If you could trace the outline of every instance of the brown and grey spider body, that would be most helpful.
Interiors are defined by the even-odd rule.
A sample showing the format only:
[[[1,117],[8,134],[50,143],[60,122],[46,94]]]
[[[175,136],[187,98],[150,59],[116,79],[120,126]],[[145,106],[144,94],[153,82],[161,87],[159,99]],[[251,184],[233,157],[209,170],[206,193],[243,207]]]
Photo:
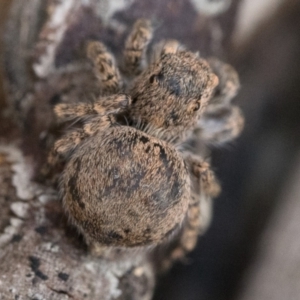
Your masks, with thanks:
[[[55,143],[48,159],[49,165],[55,165],[61,160],[65,162],[64,170],[61,180],[61,190],[64,208],[71,220],[83,234],[90,246],[111,247],[129,247],[157,245],[165,241],[172,233],[181,232],[178,248],[174,250],[171,259],[180,257],[194,248],[198,234],[205,226],[201,213],[201,200],[203,196],[208,198],[218,195],[219,186],[209,165],[200,156],[182,149],[181,144],[186,140],[196,138],[197,127],[201,132],[200,136],[210,137],[200,120],[209,106],[212,94],[219,81],[208,63],[193,53],[185,50],[178,42],[172,40],[161,43],[154,47],[151,57],[151,63],[147,64],[146,49],[152,37],[151,23],[146,20],[137,20],[127,40],[124,53],[124,69],[129,77],[135,75],[132,81],[126,86],[113,56],[101,42],[90,42],[86,52],[91,61],[103,95],[93,103],[60,104],[55,107],[55,112],[60,122],[78,118],[81,125],[74,128]],[[223,121],[228,127],[236,126],[234,122],[228,123],[227,119]],[[225,103],[230,108],[230,100]]]

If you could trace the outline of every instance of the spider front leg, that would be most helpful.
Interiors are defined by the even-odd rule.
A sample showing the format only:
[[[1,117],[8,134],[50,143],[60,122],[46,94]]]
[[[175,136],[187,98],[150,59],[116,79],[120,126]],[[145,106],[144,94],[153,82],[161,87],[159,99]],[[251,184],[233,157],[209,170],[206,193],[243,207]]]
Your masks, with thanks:
[[[151,21],[143,19],[139,19],[134,25],[132,30],[126,41],[124,55],[124,71],[131,76],[138,75],[146,66],[146,57],[147,47],[152,38],[153,32],[153,28],[151,24]]]
[[[88,44],[87,51],[87,55],[89,59],[93,62],[94,68],[94,72],[99,81],[100,86],[102,90],[102,94],[107,95],[116,93],[120,91],[123,87],[123,83],[118,67],[116,66],[116,62],[113,56],[101,42],[93,41]]]
[[[195,135],[201,140],[211,144],[223,144],[232,140],[239,136],[242,131],[244,127],[244,117],[242,111],[236,106],[232,105],[228,106],[219,105],[211,107],[209,106],[198,122],[198,127],[195,131]]]
[[[209,103],[209,106],[218,105],[231,105],[231,101],[237,94],[240,87],[239,75],[235,69],[231,65],[224,62],[214,57],[208,58],[208,62],[212,70],[219,78],[219,82],[213,93],[212,98]]]
[[[212,206],[212,198],[217,197],[220,192],[220,186],[213,172],[210,168],[210,165],[197,156],[189,154],[185,154],[185,161],[189,170],[191,181],[191,195],[188,210],[182,230],[176,245],[163,263],[163,269],[167,269],[175,260],[181,259],[189,252],[195,248],[199,234],[205,232],[210,222]]]
[[[240,86],[238,74],[233,67],[215,58],[210,58],[208,61],[213,71],[219,78],[219,82],[214,91],[212,97],[208,103],[207,107],[203,114],[200,118],[195,134],[198,139],[206,143],[215,144],[223,144],[232,140],[239,136],[244,127],[244,117],[242,112],[238,107],[231,104],[232,99],[237,93]]]

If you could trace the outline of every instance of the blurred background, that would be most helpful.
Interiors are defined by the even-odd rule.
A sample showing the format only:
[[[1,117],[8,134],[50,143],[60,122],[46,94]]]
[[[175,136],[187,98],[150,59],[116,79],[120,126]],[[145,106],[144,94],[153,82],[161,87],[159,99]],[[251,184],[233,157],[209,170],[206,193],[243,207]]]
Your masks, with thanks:
[[[160,278],[154,300],[233,300],[267,300],[300,299],[300,150],[300,0],[249,0],[243,1],[205,0],[213,5],[224,5],[224,15],[218,16],[222,25],[231,33],[224,36],[224,46],[220,57],[234,66],[239,72],[242,87],[234,102],[241,107],[245,114],[246,124],[244,132],[238,140],[222,149],[212,149],[214,168],[222,184],[223,192],[215,202],[213,221],[207,233],[199,239],[197,247],[188,257],[187,262],[176,264],[168,274]],[[4,30],[3,25],[11,0],[0,0],[0,28]],[[190,4],[181,6],[182,10],[189,9],[190,5],[203,5],[204,0],[191,0],[189,1],[175,1]],[[7,136],[9,130],[7,121],[1,123],[0,133]],[[4,107],[4,93],[0,89],[0,109]],[[187,18],[181,22],[189,22]],[[182,32],[183,36],[190,33]],[[121,19],[121,15],[115,17]]]
[[[189,262],[185,265],[177,264],[169,275],[161,281],[155,299],[194,300],[198,299],[213,300],[267,300],[300,299],[300,147],[300,1],[250,0],[239,3],[234,32],[226,47],[226,59],[239,71],[242,87],[235,101],[242,109],[245,115],[246,123],[244,131],[239,139],[224,149],[213,149],[213,165],[222,183],[223,190],[221,195],[215,202],[214,216],[210,229],[199,241],[196,250],[189,255]]]

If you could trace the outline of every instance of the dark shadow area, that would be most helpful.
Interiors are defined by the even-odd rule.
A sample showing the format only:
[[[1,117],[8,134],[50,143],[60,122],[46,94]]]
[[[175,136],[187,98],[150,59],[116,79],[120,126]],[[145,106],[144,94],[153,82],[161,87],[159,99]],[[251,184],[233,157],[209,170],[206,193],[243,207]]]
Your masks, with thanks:
[[[196,250],[189,255],[190,265],[177,264],[169,275],[161,279],[154,299],[191,300],[225,300],[234,299],[236,291],[255,253],[259,236],[266,225],[279,200],[278,196],[290,172],[300,148],[300,68],[300,2],[288,0],[272,19],[262,27],[243,49],[228,49],[229,62],[239,70],[242,88],[235,101],[245,112],[246,126],[242,137],[224,149],[213,149],[213,166],[217,166],[216,172],[221,180],[223,188],[222,194],[215,202],[214,218],[211,227],[204,237],[200,238]]]

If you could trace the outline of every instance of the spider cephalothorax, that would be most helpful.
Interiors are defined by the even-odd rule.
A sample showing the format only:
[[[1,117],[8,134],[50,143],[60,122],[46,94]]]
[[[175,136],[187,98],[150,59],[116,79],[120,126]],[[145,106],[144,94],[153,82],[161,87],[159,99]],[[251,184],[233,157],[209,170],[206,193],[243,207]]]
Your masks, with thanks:
[[[132,97],[132,104],[129,109],[131,118],[144,124],[150,125],[155,133],[155,129],[160,130],[162,139],[172,140],[176,138],[180,140],[194,127],[201,113],[205,108],[213,90],[216,86],[218,82],[217,76],[212,73],[208,63],[204,60],[199,58],[196,54],[186,51],[181,51],[174,53],[167,53],[162,55],[159,60],[149,66],[134,82],[132,87],[129,92]]]
[[[92,63],[102,91],[102,96],[92,103],[60,104],[55,107],[55,112],[60,122],[77,118],[80,126],[75,127],[56,142],[47,160],[51,166],[63,160],[65,164],[61,180],[61,191],[64,207],[71,220],[83,234],[93,249],[110,246],[127,247],[158,245],[177,232],[178,246],[170,255],[171,260],[179,257],[194,247],[198,233],[206,227],[209,218],[205,218],[202,202],[217,195],[220,189],[208,162],[203,160],[196,149],[190,152],[180,145],[188,136],[191,140],[197,138],[197,130],[201,132],[200,137],[204,143],[209,142],[212,135],[209,125],[210,117],[206,112],[209,107],[210,99],[215,87],[226,94],[223,87],[227,77],[220,73],[222,84],[218,86],[218,79],[207,62],[193,53],[185,50],[178,42],[173,40],[161,42],[154,47],[148,63],[146,48],[152,36],[151,22],[144,20],[138,20],[127,40],[123,65],[127,78],[122,78],[113,56],[101,42],[91,42],[88,46],[88,56]],[[213,139],[218,139],[218,134],[226,126],[227,140],[236,125],[235,119],[243,120],[241,113],[235,114],[229,121],[225,118],[218,132],[213,134]],[[225,103],[228,110],[232,108],[227,96]],[[234,137],[240,132],[241,126],[234,133]],[[207,121],[200,123],[204,115]]]

